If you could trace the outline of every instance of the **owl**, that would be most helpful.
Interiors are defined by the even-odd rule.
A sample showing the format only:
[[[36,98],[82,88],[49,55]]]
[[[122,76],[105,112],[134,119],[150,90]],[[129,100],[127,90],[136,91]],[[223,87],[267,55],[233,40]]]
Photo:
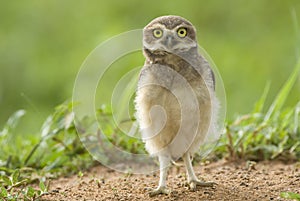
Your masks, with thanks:
[[[150,192],[150,196],[161,194],[168,194],[171,192],[167,187],[166,183],[168,168],[172,162],[182,158],[186,169],[187,181],[191,189],[195,190],[197,186],[209,187],[214,185],[214,182],[207,182],[198,180],[194,172],[192,165],[192,157],[199,149],[207,137],[216,131],[218,105],[218,101],[215,94],[215,80],[213,72],[205,58],[198,53],[198,45],[196,37],[196,31],[193,25],[187,20],[178,16],[163,16],[155,19],[148,24],[143,30],[143,52],[146,60],[144,65],[141,70],[135,99],[136,115],[138,121],[145,147],[151,156],[158,157],[160,172],[160,177],[158,187]]]

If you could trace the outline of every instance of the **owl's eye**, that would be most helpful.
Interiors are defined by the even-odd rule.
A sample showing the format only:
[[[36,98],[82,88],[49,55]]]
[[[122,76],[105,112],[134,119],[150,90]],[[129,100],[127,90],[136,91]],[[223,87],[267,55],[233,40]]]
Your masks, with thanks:
[[[155,38],[159,38],[162,37],[163,33],[164,32],[160,29],[155,29],[154,31],[153,29],[153,34]]]
[[[185,37],[187,34],[187,29],[185,28],[179,28],[177,31],[177,35],[181,38]]]

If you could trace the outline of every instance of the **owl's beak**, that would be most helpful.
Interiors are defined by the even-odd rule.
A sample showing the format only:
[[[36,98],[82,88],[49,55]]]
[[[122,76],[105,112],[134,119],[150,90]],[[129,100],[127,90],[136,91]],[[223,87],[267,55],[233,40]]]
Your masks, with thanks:
[[[166,38],[166,47],[171,48],[174,44],[173,45],[174,41],[174,37],[171,35],[167,35]]]

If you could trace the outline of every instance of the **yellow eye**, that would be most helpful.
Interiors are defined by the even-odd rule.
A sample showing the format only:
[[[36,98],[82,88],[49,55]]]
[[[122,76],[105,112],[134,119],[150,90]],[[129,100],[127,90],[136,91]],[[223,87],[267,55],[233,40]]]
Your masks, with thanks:
[[[187,34],[187,29],[185,28],[179,28],[177,31],[177,35],[181,38],[185,37]]]
[[[162,37],[163,33],[164,32],[160,29],[156,29],[152,31],[154,32],[153,33],[154,37],[158,38]]]

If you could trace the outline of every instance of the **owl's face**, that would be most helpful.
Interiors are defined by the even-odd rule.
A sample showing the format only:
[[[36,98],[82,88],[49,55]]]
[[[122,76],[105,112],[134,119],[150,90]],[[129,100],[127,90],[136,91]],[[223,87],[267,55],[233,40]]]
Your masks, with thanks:
[[[197,47],[196,31],[192,24],[188,21],[181,17],[177,16],[163,16],[158,18],[157,18],[152,21],[144,28],[143,33],[143,42],[144,48],[153,52],[163,52],[176,53],[180,53],[188,51],[192,48]]]

